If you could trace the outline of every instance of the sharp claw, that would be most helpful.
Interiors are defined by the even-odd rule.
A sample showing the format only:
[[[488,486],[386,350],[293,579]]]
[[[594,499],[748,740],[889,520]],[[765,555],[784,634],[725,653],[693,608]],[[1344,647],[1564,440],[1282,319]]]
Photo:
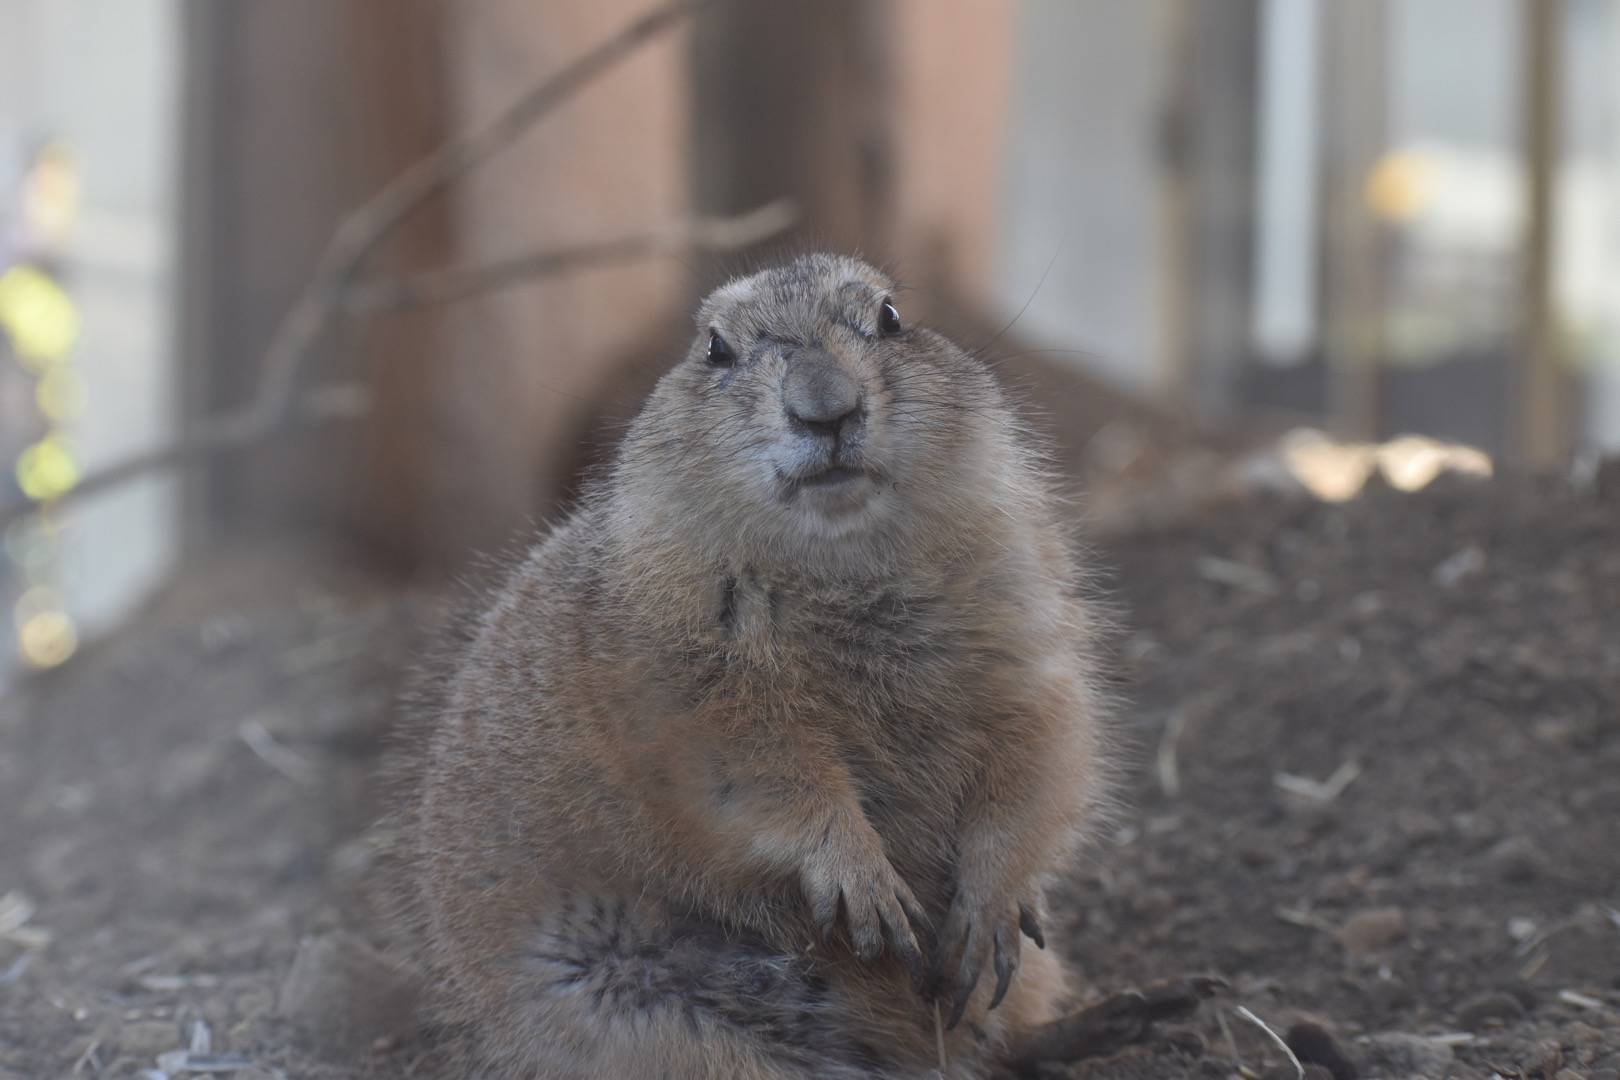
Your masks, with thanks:
[[[951,1015],[947,1028],[953,1030],[961,1018],[979,980],[985,959],[980,947],[981,938],[977,926],[969,925],[955,979],[956,988]]]
[[[920,987],[925,977],[923,958],[915,939],[901,917],[898,921],[891,915],[884,920],[889,932],[888,936],[890,944],[906,968],[914,983]]]
[[[885,917],[891,944],[907,969],[915,984],[921,986],[926,977],[926,964],[910,922],[910,915],[906,908],[905,901],[897,894],[895,898],[899,909],[898,915],[892,913]]]
[[[1027,904],[1019,903],[1019,925],[1022,932],[1039,948],[1044,950],[1046,946],[1043,932],[1032,908]]]
[[[926,980],[926,972],[923,958],[921,953],[914,943],[904,940],[895,942],[895,948],[900,958],[915,986],[920,988]]]
[[[896,892],[896,899],[905,915],[914,928],[926,931],[932,928],[926,914],[914,899],[902,893]]]
[[[1012,971],[1009,967],[998,972],[998,979],[995,992],[988,1006],[987,1011],[994,1011],[1003,1000],[1010,986]]]
[[[1009,956],[1002,943],[1002,935],[997,934],[994,958],[994,966],[997,977],[996,989],[988,1008],[993,1011],[1002,1001],[1008,991],[1012,977],[1018,966],[1016,958]]]
[[[914,989],[920,993],[924,992],[927,986],[928,978],[925,959],[919,949],[913,948],[903,956],[903,960],[913,984]]]
[[[954,1030],[962,1019],[976,983],[974,978],[958,988],[954,999],[950,1016],[946,1025],[947,1030]]]
[[[947,968],[956,950],[956,943],[963,940],[970,932],[963,924],[963,917],[954,907],[948,914],[943,928],[933,943],[933,957],[931,967],[931,973],[933,980],[943,986],[947,979]]]

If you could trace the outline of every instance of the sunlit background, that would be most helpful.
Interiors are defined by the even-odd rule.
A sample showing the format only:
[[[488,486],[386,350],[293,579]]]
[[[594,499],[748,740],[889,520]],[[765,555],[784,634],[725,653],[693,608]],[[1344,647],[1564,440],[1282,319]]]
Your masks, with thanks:
[[[1372,474],[1413,489],[1446,468],[1559,467],[1620,443],[1620,0],[1224,0],[1219,4],[1091,0],[899,0],[862,4],[724,6],[632,59],[413,217],[380,255],[389,275],[512,257],[793,199],[801,226],[750,254],[657,256],[540,279],[449,305],[347,318],[312,350],[302,385],[362,388],[371,411],[140,475],[58,506],[86,476],[173,441],[252,399],[266,347],[344,213],[453,133],[473,127],[643,7],[641,0],[591,3],[263,0],[0,0],[0,506],[41,505],[5,528],[0,574],[7,666],[54,667],[113,625],[184,559],[284,532],[349,546],[391,574],[445,573],[557,508],[647,379],[682,347],[682,310],[720,274],[766,252],[819,243],[862,251],[914,284],[916,308],[962,335],[986,327],[1039,386],[1068,385],[1053,401],[1121,402],[1117,413],[1049,419],[1073,434],[1088,487],[1170,485],[1176,467],[1131,471],[1146,456],[1224,460],[1238,475],[1280,477],[1331,500],[1351,497]]]

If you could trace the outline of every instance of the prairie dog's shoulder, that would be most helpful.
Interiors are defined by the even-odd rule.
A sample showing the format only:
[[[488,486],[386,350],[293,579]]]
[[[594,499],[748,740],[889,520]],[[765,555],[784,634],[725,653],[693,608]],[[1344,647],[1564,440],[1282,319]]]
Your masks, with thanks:
[[[496,590],[478,625],[458,671],[457,696],[475,698],[491,689],[491,677],[541,692],[561,665],[567,665],[589,645],[581,638],[601,633],[605,624],[598,611],[604,600],[601,514],[591,504],[555,525],[527,554]]]

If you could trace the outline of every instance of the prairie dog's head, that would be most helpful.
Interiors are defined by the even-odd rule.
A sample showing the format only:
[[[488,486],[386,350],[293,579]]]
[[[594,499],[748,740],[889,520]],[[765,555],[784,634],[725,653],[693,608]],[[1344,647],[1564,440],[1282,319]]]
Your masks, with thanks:
[[[890,546],[943,515],[969,513],[1004,473],[1014,422],[987,367],[954,345],[910,320],[892,282],[877,270],[850,257],[812,255],[727,283],[708,296],[696,315],[696,334],[683,360],[663,377],[626,439],[616,475],[619,488],[644,510],[656,506],[658,527],[678,527],[714,550],[754,548],[799,558],[857,553],[875,543]]]

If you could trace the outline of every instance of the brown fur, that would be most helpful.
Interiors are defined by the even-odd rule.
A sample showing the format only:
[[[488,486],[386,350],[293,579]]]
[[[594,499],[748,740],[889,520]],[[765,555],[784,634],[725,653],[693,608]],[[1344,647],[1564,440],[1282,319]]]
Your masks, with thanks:
[[[461,659],[424,745],[406,852],[426,949],[449,1017],[474,1028],[495,1077],[915,1077],[935,1065],[933,994],[948,1017],[957,994],[973,994],[946,1041],[952,1076],[983,1076],[1012,1033],[1052,1017],[1066,989],[1055,957],[1020,943],[1019,910],[1039,911],[1045,878],[1063,864],[1093,816],[1101,782],[1099,707],[1087,659],[1091,630],[1048,483],[992,376],[980,361],[921,327],[886,336],[876,320],[892,285],[869,266],[844,258],[814,255],[724,286],[703,304],[690,354],[664,377],[626,437],[613,467],[518,568]],[[860,388],[864,414],[838,445],[869,477],[832,491],[793,490],[780,479],[815,449],[784,413],[784,377],[809,356],[834,365]],[[913,934],[930,957],[934,980],[919,993],[904,962]],[[736,366],[720,369],[706,359],[712,328],[736,350]],[[998,970],[1022,959],[1004,1003],[990,1011]]]

